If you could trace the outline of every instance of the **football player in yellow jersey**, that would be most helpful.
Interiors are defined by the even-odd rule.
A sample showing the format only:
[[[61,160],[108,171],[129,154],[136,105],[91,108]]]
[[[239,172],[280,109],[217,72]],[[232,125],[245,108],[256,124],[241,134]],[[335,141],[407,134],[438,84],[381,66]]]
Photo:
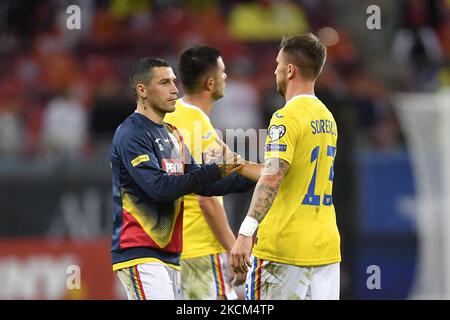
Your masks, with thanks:
[[[287,101],[284,107],[274,113],[269,126],[265,149],[265,162],[263,171],[255,189],[248,213],[241,226],[237,240],[230,254],[231,267],[237,272],[246,272],[250,266],[246,282],[246,299],[339,299],[340,263],[340,238],[336,222],[332,195],[333,165],[336,154],[337,132],[336,122],[328,109],[314,94],[314,84],[322,69],[326,58],[326,49],[312,33],[284,38],[281,43],[275,72],[277,88]],[[258,231],[252,256],[252,236],[258,227]]]
[[[237,297],[232,285],[234,275],[228,263],[228,255],[235,241],[235,237],[229,225],[221,197],[204,197],[192,194],[184,197],[183,249],[181,260],[181,286],[182,296],[186,299],[236,299]],[[202,154],[212,147],[216,146],[217,134],[208,117],[214,101],[220,99],[224,94],[226,76],[224,63],[220,53],[217,49],[205,46],[196,46],[185,50],[181,55],[179,63],[179,75],[186,94],[176,102],[176,112],[166,114],[165,121],[177,127],[196,162],[202,163]],[[235,280],[236,285],[244,283],[246,274],[238,274]]]

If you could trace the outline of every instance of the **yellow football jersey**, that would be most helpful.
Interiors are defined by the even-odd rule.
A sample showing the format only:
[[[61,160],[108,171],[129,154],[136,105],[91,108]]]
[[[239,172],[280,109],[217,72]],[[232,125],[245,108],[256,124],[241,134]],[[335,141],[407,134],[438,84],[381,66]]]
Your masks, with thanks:
[[[166,114],[164,121],[173,125],[179,130],[182,135],[186,145],[197,163],[202,163],[202,153],[205,153],[211,147],[219,147],[215,140],[217,134],[210,121],[209,117],[198,107],[185,103],[182,99],[178,99],[176,103],[176,108],[175,112]],[[201,256],[225,252],[225,250],[218,241],[207,223],[202,213],[198,200],[198,196],[194,194],[184,196],[183,241],[183,251],[180,259],[188,259]],[[223,197],[217,197],[222,204],[223,202]]]
[[[279,158],[288,162],[290,166],[281,184],[272,206],[259,227],[256,244],[252,253],[259,258],[287,264],[302,266],[316,266],[340,262],[340,238],[336,222],[335,211],[332,198],[333,168],[338,134],[335,120],[331,113],[319,99],[312,95],[299,95],[289,100],[284,107],[273,114],[268,131],[265,148],[265,159],[274,158]]]

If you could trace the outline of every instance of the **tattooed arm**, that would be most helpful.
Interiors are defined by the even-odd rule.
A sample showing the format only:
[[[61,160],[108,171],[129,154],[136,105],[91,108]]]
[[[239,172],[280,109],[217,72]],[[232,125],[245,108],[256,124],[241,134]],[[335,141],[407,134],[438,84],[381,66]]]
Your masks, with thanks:
[[[254,219],[259,223],[263,220],[272,205],[277,194],[282,181],[288,170],[290,165],[284,160],[276,158],[270,158],[266,160],[261,177],[256,185],[255,189],[247,216]],[[250,264],[249,258],[251,253],[252,243],[252,236],[246,236],[240,233],[234,246],[230,254],[231,265],[235,272],[246,272],[247,268]]]
[[[247,216],[249,216],[255,219],[260,223],[264,218],[271,206],[278,192],[279,187],[285,175],[289,168],[289,163],[284,160],[276,158],[268,158],[266,161],[260,178],[255,188],[255,189]]]

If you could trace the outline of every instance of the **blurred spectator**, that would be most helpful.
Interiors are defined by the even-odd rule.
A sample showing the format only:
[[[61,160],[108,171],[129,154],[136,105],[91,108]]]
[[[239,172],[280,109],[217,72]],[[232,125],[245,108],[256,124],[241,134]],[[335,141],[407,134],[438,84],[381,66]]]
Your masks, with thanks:
[[[87,142],[86,131],[90,133],[90,144],[95,145],[113,132],[122,119],[132,112],[134,107],[128,94],[127,75],[132,61],[144,56],[161,56],[174,63],[182,49],[193,44],[201,43],[219,47],[223,53],[229,76],[225,97],[218,102],[211,114],[220,128],[265,128],[272,113],[284,103],[274,88],[275,51],[283,35],[308,31],[312,27],[328,47],[328,63],[319,81],[317,94],[324,92],[331,101],[346,101],[348,113],[345,118],[354,119],[365,138],[361,139],[364,146],[382,149],[394,144],[397,128],[389,112],[382,111],[389,102],[389,94],[373,97],[370,81],[350,75],[360,72],[364,60],[353,39],[354,33],[334,22],[331,7],[325,0],[197,1],[159,1],[139,0],[132,3],[121,0],[87,0],[39,1],[33,2],[34,14],[21,12],[28,6],[26,1],[9,1],[6,22],[8,34],[13,35],[6,58],[13,57],[13,63],[0,64],[0,88],[6,84],[14,87],[17,92],[25,92],[26,110],[22,102],[15,107],[14,118],[23,122],[26,134],[23,152],[29,155],[41,152],[35,139],[42,138],[49,153],[48,136],[55,136],[53,127],[58,127],[52,119],[57,117],[68,118],[67,114],[78,114],[71,122],[80,122],[80,132],[67,134],[72,140],[73,154],[84,151],[83,146]],[[441,85],[448,84],[447,68],[437,69],[441,63],[441,52],[448,57],[450,38],[446,22],[441,19],[450,9],[441,10],[440,1],[415,0],[402,2],[405,17],[393,45],[393,51],[406,70],[412,70],[409,79],[417,79],[416,86],[427,89],[436,85],[438,73]],[[71,3],[81,7],[82,29],[78,32],[64,28],[65,9]],[[58,97],[59,93],[68,88],[77,98]],[[11,23],[15,20],[27,19],[27,23],[18,25]],[[55,103],[66,107],[52,107]]]
[[[439,77],[441,88],[450,88],[450,59],[449,59],[440,71],[439,76]]]
[[[441,25],[442,21],[440,15],[439,0],[411,0],[413,1],[401,2],[401,9],[405,14],[400,29],[396,32],[392,46],[393,58],[404,70],[412,81],[413,89],[422,90],[431,90],[436,88],[437,84],[436,79],[442,56],[442,52],[440,43],[435,30]]]
[[[124,19],[131,16],[135,15],[136,13],[148,11],[150,8],[150,1],[146,0],[136,0],[132,1],[120,0],[112,0],[110,5],[111,11],[114,17],[120,20]]]
[[[322,27],[328,25],[332,25],[333,23],[332,15],[330,11],[330,6],[326,2],[326,0],[297,0],[298,5],[304,10],[309,21],[311,25],[311,30],[318,30]]]
[[[327,44],[327,53],[328,65],[331,65],[344,77],[351,72],[361,64],[361,59],[359,51],[356,46],[349,33],[344,30],[337,28],[338,29],[328,28],[322,28],[318,33],[319,37]]]
[[[241,59],[240,63],[231,63],[233,69],[227,73],[228,77],[225,89],[225,94],[223,98],[217,101],[211,113],[211,116],[217,128],[221,129],[225,134],[225,129],[243,129],[245,130],[250,128],[257,129],[265,127],[262,121],[262,115],[259,105],[259,98],[255,89],[252,85],[251,80],[248,75],[247,62]]]
[[[20,156],[24,145],[24,137],[23,126],[20,118],[18,112],[17,106],[14,101],[8,101],[1,107],[0,105],[0,156]]]
[[[237,40],[246,41],[274,40],[279,41],[282,36],[289,34],[297,34],[305,32],[309,30],[309,25],[306,17],[301,7],[288,0],[261,0],[253,2],[246,2],[238,4],[231,9],[229,20],[229,27],[231,35]]]
[[[442,46],[442,52],[444,56],[446,59],[450,59],[450,1],[448,4],[448,8],[446,9],[446,13],[447,17],[448,17],[440,27],[438,31],[439,31],[439,39]]]
[[[87,119],[86,112],[84,107],[77,98],[71,95],[69,91],[65,91],[51,100],[46,107],[43,115],[42,138],[42,143],[46,154],[52,156],[76,157],[81,154],[86,142],[87,132]]]
[[[101,84],[99,88],[92,107],[89,114],[89,129],[91,140],[94,145],[97,144],[110,143],[113,135],[118,126],[132,113],[133,113],[136,107],[136,103],[123,92],[116,79],[109,79]]]

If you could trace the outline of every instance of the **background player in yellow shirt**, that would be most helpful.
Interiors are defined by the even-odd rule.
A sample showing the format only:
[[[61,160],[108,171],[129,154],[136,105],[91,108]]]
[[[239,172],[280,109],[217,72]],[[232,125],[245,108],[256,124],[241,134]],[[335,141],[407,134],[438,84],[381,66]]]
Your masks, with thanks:
[[[247,271],[247,267],[251,267],[246,279],[246,299],[339,299],[340,236],[337,228],[332,196],[333,165],[336,154],[337,128],[334,118],[327,108],[314,94],[314,84],[322,69],[326,58],[326,49],[313,34],[283,38],[276,61],[278,65],[275,71],[277,88],[287,101],[284,107],[274,113],[269,126],[265,149],[265,166],[254,192],[248,213],[241,226],[237,240],[230,254],[231,265],[237,273]],[[252,235],[259,228],[252,257]]]
[[[229,267],[227,253],[229,253],[235,241],[235,237],[229,225],[223,204],[222,197],[204,197],[193,194],[185,196],[184,202],[183,249],[181,260],[181,289],[183,297],[187,299],[236,299],[237,297],[231,283],[233,274]],[[209,148],[217,146],[216,142],[217,134],[208,117],[214,101],[220,99],[224,94],[226,76],[224,63],[218,50],[207,46],[196,46],[185,50],[181,55],[179,63],[179,75],[186,94],[176,102],[176,111],[166,115],[165,121],[174,125],[182,134],[185,142],[194,158],[198,163],[202,163],[202,154],[207,152]],[[245,280],[245,274],[239,273],[234,284],[242,284]]]

